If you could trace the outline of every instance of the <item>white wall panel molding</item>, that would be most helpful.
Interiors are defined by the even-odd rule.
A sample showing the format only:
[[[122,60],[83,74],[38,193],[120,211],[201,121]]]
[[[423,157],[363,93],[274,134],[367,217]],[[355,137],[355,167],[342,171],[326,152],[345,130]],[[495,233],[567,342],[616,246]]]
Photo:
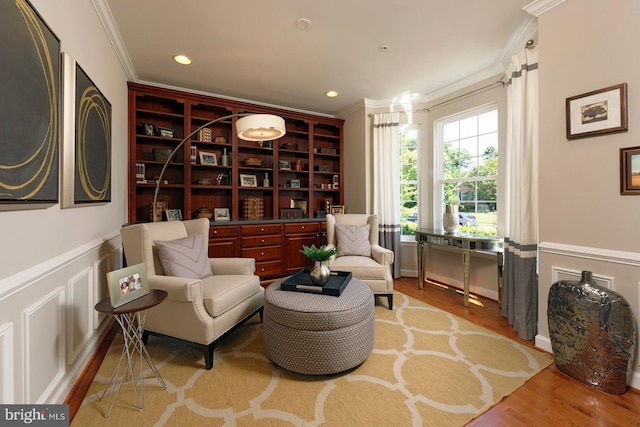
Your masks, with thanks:
[[[14,371],[15,373],[13,357],[14,352],[13,331],[13,322],[9,322],[0,326],[0,403],[7,404],[11,404],[15,403],[14,398]]]
[[[97,250],[108,244],[112,240],[120,237],[120,230],[89,242],[74,249],[19,273],[1,280],[0,281],[0,302],[36,282],[70,265],[94,250]],[[114,243],[113,246],[119,246]]]
[[[536,0],[523,7],[523,10],[537,17],[543,13],[565,2],[567,0]]]
[[[121,267],[114,266],[116,255],[121,252],[121,248],[116,248],[111,252],[100,258],[95,262],[93,270],[94,274],[93,281],[93,299],[91,303],[92,309],[99,301],[108,296],[107,275],[108,272]],[[101,323],[108,315],[99,312],[93,308],[93,327],[94,331],[98,329]]]
[[[620,251],[607,249],[587,247],[550,242],[541,242],[538,250],[542,253],[554,254],[577,258],[582,258],[597,261],[640,267],[640,253]]]
[[[38,404],[47,402],[47,398],[54,390],[65,374],[65,344],[66,340],[65,327],[65,309],[66,291],[65,287],[60,286],[27,308],[23,312],[23,335],[22,342],[24,362],[23,381],[23,402],[34,403]]]
[[[574,269],[570,269],[562,267],[552,266],[552,284],[561,280],[580,281],[582,272]],[[592,278],[595,283],[596,284],[611,290],[615,290],[615,277],[600,275],[592,271]]]
[[[69,309],[66,317],[67,325],[67,362],[70,366],[74,363],[79,353],[90,338],[93,331],[93,307],[94,277],[93,268],[86,268],[69,280],[67,286],[67,294],[69,298],[67,306]]]

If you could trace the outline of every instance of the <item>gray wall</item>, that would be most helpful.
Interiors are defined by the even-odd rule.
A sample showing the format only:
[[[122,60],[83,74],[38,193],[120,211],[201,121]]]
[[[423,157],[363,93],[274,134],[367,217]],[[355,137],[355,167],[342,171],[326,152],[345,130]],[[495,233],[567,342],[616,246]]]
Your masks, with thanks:
[[[640,95],[640,58],[635,54],[640,36],[640,2],[633,0],[612,0],[604,2],[596,0],[571,0],[560,4],[539,16],[540,112],[540,180],[539,184],[540,202],[539,313],[537,346],[550,349],[547,315],[547,297],[551,284],[561,279],[578,280],[581,270],[591,270],[599,283],[624,295],[633,309],[636,321],[640,312],[640,197],[620,195],[619,148],[638,146],[640,114],[638,110]],[[628,82],[629,132],[568,141],[565,136],[565,98],[618,84]],[[636,389],[640,386],[640,377],[636,372],[633,384]]]

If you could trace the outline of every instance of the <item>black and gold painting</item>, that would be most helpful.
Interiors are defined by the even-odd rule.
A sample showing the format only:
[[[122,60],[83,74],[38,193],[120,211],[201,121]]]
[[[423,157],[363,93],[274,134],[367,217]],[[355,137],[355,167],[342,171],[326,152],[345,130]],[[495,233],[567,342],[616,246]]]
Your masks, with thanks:
[[[111,105],[80,66],[76,63],[75,106],[75,139],[74,200],[76,204],[110,202],[111,192]]]
[[[0,80],[2,88],[0,99],[0,186],[0,204],[5,208],[47,206],[58,202],[59,163],[60,87],[60,41],[29,3],[24,0],[9,1],[0,1],[0,57],[2,61],[0,68]]]

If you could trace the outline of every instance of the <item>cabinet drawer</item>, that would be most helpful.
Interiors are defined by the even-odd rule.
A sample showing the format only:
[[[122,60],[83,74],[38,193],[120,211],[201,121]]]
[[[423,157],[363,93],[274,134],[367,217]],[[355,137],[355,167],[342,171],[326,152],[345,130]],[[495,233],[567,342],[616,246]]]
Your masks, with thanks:
[[[290,223],[284,225],[285,229],[285,234],[302,233],[313,233],[319,231],[319,223]]]
[[[209,231],[210,238],[227,237],[236,237],[238,234],[238,226],[216,226],[210,228],[210,233]]]
[[[242,238],[242,247],[245,248],[259,247],[268,246],[281,246],[281,235],[269,235],[267,236],[245,237]]]
[[[276,234],[281,234],[281,228],[280,224],[265,224],[263,225],[242,225],[242,232],[243,236],[254,236]]]
[[[280,260],[282,257],[282,250],[281,245],[277,247],[251,248],[245,249],[244,247],[242,250],[242,257],[247,258],[255,258],[256,262],[276,260]]]
[[[271,261],[265,262],[256,263],[256,270],[255,274],[259,276],[276,276],[282,274],[281,265],[281,261]]]

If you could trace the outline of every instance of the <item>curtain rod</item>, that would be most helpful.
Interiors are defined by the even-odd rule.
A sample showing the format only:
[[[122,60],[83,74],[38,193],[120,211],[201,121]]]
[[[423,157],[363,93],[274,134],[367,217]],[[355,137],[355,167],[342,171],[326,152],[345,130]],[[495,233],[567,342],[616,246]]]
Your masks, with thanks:
[[[457,96],[453,98],[446,100],[434,105],[427,108],[420,109],[414,110],[401,110],[396,112],[403,113],[412,113],[417,112],[430,111],[433,109],[464,97],[480,92],[500,84],[504,87],[506,83],[501,79],[493,83],[486,85],[482,87],[468,92]],[[372,117],[377,114],[384,114],[382,113],[369,113],[368,116]]]

